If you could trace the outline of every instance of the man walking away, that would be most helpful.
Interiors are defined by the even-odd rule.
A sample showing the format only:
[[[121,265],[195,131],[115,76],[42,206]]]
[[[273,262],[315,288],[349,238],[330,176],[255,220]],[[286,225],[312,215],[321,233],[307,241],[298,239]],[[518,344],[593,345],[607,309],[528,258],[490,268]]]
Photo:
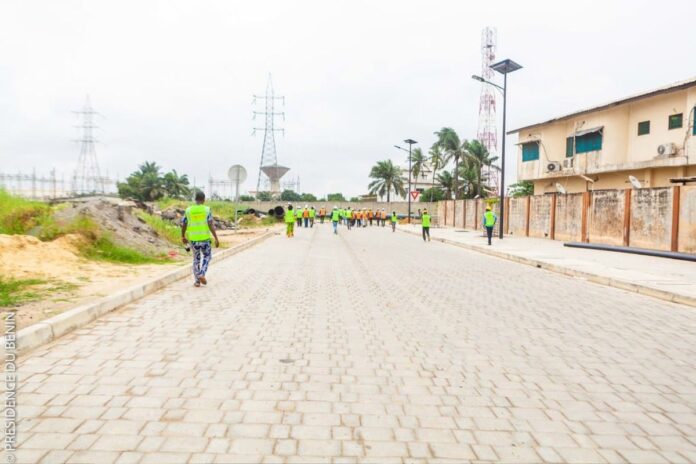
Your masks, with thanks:
[[[346,219],[347,229],[350,230],[352,226],[353,214],[350,207],[349,206],[346,210]]]
[[[293,210],[293,205],[289,204],[285,213],[286,233],[288,238],[294,237],[295,214]]]
[[[386,209],[382,209],[380,214],[381,226],[384,227],[385,227],[386,220],[387,214],[385,210]]]
[[[326,214],[326,210],[325,207],[321,207],[319,211],[319,213],[320,223],[323,224],[325,219]]]
[[[295,211],[295,215],[297,224],[296,224],[298,228],[302,226],[302,210],[299,206]]]
[[[336,205],[334,207],[331,214],[331,218],[333,229],[333,233],[337,235],[337,229],[338,223],[340,219],[340,212]]]
[[[428,243],[431,240],[430,235],[431,217],[427,210],[428,209],[424,209],[421,215],[422,227],[422,232],[423,240],[426,241],[426,235]]]
[[[182,220],[182,241],[185,246],[190,243],[193,253],[193,271],[195,280],[193,284],[197,287],[207,284],[206,273],[212,256],[211,241],[211,236],[214,237],[215,247],[219,247],[219,241],[215,229],[212,214],[210,208],[204,205],[205,199],[205,194],[201,191],[197,191],[195,197],[196,204],[188,207],[185,211],[184,217]]]
[[[482,219],[482,223],[486,229],[488,243],[489,247],[492,243],[491,243],[493,232],[494,227],[497,221],[497,217],[493,211],[490,205],[486,205],[486,210],[484,214]]]
[[[396,225],[398,221],[398,217],[395,211],[393,211],[391,217],[391,221],[392,231],[395,232]]]
[[[309,214],[310,228],[312,228],[314,224],[316,213],[315,207],[313,205],[309,211]]]
[[[304,221],[304,227],[307,228],[309,224],[309,212],[308,207],[306,204],[302,212],[302,217]]]

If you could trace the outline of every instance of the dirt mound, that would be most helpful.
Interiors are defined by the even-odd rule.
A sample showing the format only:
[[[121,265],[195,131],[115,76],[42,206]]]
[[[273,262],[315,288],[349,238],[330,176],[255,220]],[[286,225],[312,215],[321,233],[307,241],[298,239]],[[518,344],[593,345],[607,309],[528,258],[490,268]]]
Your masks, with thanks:
[[[78,235],[67,235],[51,242],[42,242],[35,237],[23,235],[0,235],[0,275],[18,279],[29,278],[63,279],[72,268],[79,267],[84,261],[79,255],[78,247],[83,239]]]
[[[67,224],[83,216],[91,219],[105,231],[116,244],[135,249],[148,254],[165,253],[174,248],[172,244],[162,238],[148,225],[141,219],[135,215],[136,207],[135,203],[123,201],[102,199],[93,199],[83,202],[73,203],[71,207],[57,211],[54,216],[57,222]]]

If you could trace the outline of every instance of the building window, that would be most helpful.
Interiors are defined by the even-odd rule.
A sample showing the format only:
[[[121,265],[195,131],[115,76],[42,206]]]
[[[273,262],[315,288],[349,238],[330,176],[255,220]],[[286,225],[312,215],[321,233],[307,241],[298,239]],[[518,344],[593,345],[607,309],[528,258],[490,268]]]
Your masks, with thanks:
[[[578,136],[575,139],[575,153],[579,154],[593,151],[597,151],[602,149],[602,141],[603,135],[601,131],[597,131]]]
[[[574,154],[574,137],[567,137],[566,140],[566,157],[572,157]]]
[[[683,124],[683,115],[681,112],[680,114],[670,115],[668,119],[668,130],[681,128]]]
[[[638,134],[639,136],[649,134],[650,132],[650,121],[644,121],[638,123]]]
[[[539,158],[539,142],[537,141],[522,144],[522,161],[524,162],[538,160]]]

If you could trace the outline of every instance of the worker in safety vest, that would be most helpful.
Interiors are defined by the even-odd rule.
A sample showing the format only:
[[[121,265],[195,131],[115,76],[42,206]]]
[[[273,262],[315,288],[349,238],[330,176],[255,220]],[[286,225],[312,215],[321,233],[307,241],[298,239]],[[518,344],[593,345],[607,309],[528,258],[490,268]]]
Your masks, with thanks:
[[[310,217],[308,205],[305,205],[305,206],[302,212],[302,217],[304,221],[304,226],[306,229],[309,225],[309,215]]]
[[[491,243],[493,232],[494,227],[497,221],[497,216],[492,210],[491,206],[487,204],[485,213],[483,214],[482,223],[486,230],[488,242],[489,247],[493,243]]]
[[[391,215],[391,221],[392,231],[394,232],[398,221],[398,217],[395,211],[393,211]]]
[[[374,217],[373,212],[371,209],[368,209],[367,214],[368,221],[370,226],[372,226],[373,218]]]
[[[294,237],[295,213],[293,210],[293,205],[289,204],[285,213],[285,218],[284,222],[286,223],[286,234],[288,238]]]
[[[384,227],[386,222],[387,214],[385,210],[386,209],[382,209],[380,213],[381,226]]]
[[[323,224],[326,215],[326,211],[325,207],[322,206],[319,211],[319,213],[320,223]]]
[[[297,227],[301,227],[302,225],[302,209],[299,207],[295,209],[295,217],[296,219]]]
[[[184,217],[182,220],[182,241],[184,245],[190,244],[193,251],[193,261],[194,285],[197,287],[207,284],[206,273],[212,256],[211,241],[211,237],[214,238],[215,248],[219,247],[219,242],[214,225],[212,213],[209,207],[204,205],[205,199],[205,194],[201,191],[197,191],[195,197],[196,204],[188,207],[185,211]]]
[[[363,209],[362,212],[362,225],[363,227],[367,227],[368,219],[368,213],[366,209]]]
[[[431,240],[430,235],[431,217],[427,209],[424,209],[421,215],[422,228],[422,232],[423,240],[426,241],[426,235],[428,243]]]
[[[346,220],[347,229],[350,230],[352,226],[353,217],[353,213],[350,207],[347,207],[346,210],[345,214]]]
[[[316,213],[314,206],[312,206],[309,211],[309,215],[310,227],[313,227],[315,219]]]
[[[337,230],[338,224],[341,219],[340,210],[335,205],[331,213],[331,220],[334,234],[337,234]]]

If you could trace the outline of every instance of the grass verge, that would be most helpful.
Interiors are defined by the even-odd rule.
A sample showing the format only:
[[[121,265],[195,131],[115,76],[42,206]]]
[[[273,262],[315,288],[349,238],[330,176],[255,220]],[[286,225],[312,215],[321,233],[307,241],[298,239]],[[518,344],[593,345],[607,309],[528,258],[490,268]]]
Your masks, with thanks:
[[[0,307],[7,307],[16,306],[24,302],[34,300],[39,298],[40,294],[34,287],[47,283],[45,281],[37,279],[16,279],[0,278]]]
[[[138,217],[151,227],[161,237],[173,244],[177,245],[181,245],[181,228],[174,224],[157,216],[152,215],[139,209],[136,213]]]
[[[5,234],[24,234],[35,227],[40,225],[50,217],[51,210],[49,206],[40,202],[27,200],[10,194],[3,189],[0,189],[0,233]]]

